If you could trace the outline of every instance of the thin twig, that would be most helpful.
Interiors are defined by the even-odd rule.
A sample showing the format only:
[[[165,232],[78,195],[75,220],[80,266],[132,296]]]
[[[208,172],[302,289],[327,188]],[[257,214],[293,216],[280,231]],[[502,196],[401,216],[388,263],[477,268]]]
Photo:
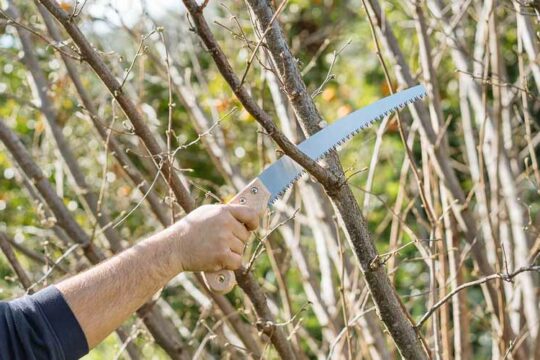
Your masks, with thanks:
[[[497,273],[466,283],[462,284],[449,293],[444,297],[432,306],[422,317],[417,323],[416,327],[420,328],[431,315],[439,308],[455,295],[461,291],[470,287],[477,286],[485,283],[492,280],[501,279],[508,282],[512,282],[513,278],[522,273],[531,271],[540,272],[540,265],[530,265],[528,266],[520,268],[511,273]]]
[[[75,60],[80,61],[82,60],[82,56],[78,52],[73,49],[69,49],[78,55],[73,55],[72,53],[64,51],[60,46],[56,45],[54,41],[48,38],[42,34],[38,31],[29,26],[25,25],[20,22],[16,20],[0,8],[0,14],[7,19],[7,24],[17,27],[29,32],[43,41],[56,50],[64,55],[69,57]]]
[[[268,34],[271,29],[274,22],[278,17],[285,7],[289,0],[283,0],[279,6],[276,10],[270,22],[262,34],[253,51],[249,59],[248,60],[246,68],[241,78],[240,85],[238,86],[243,86],[246,77],[259,48],[265,39],[266,35]]]

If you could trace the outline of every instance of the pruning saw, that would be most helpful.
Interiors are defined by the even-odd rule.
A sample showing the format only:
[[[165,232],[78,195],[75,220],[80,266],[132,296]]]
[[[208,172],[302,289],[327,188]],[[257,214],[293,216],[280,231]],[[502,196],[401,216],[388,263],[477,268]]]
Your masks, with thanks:
[[[344,143],[374,122],[383,118],[395,111],[401,109],[408,104],[422,99],[426,94],[426,88],[422,85],[417,85],[381,99],[342,118],[321,130],[297,145],[300,150],[315,161],[320,160],[331,151]],[[283,156],[269,166],[254,179],[229,202],[233,204],[240,204],[248,206],[259,212],[263,212],[267,207],[271,205],[278,199],[305,173],[304,169],[288,156]],[[209,289],[217,293],[225,294],[232,290],[236,283],[234,272],[229,270],[203,273],[204,280]]]

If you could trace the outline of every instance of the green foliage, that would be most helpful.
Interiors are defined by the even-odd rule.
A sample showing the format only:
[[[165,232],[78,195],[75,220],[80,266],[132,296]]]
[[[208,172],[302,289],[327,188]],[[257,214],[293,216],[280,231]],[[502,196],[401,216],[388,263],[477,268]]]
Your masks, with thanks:
[[[182,20],[170,15],[161,19],[139,18],[130,28],[139,35],[133,38],[121,27],[107,22],[103,31],[94,31],[92,25],[98,20],[82,17],[81,24],[118,78],[122,79],[133,61],[133,68],[126,81],[126,90],[145,114],[149,125],[165,144],[170,115],[173,149],[179,148],[176,157],[183,173],[193,185],[194,196],[199,204],[229,199],[234,190],[219,172],[199,138],[189,112],[175,91],[170,99],[166,75],[148,54],[163,45],[156,33],[146,41],[147,53],[135,58],[141,35],[150,33],[158,22],[164,24],[173,62],[183,65],[180,77],[191,86],[197,102],[212,121],[218,121],[224,136],[224,151],[246,179],[253,177],[274,159],[273,144],[239,102],[216,68],[208,53]],[[325,121],[331,123],[357,109],[390,94],[364,10],[357,2],[291,0],[279,19],[311,93],[325,83],[315,101]],[[410,170],[400,184],[400,171],[406,156],[396,121],[391,121],[384,135],[374,175],[370,205],[364,211],[378,251],[382,254],[392,251],[389,241],[391,233],[391,214],[399,192],[406,192],[399,216],[408,211],[401,220],[419,239],[412,239],[407,231],[401,231],[398,241],[402,247],[395,257],[394,285],[414,320],[420,318],[428,308],[429,279],[427,266],[413,243],[417,240],[427,247],[431,235],[422,224],[428,216],[418,196],[418,183]],[[54,50],[35,38],[40,63],[52,85],[48,90],[58,113],[58,120],[92,188],[97,191],[104,189],[103,204],[116,222],[134,210],[117,228],[130,245],[159,228],[146,205],[138,206],[143,197],[128,180],[97,135]],[[0,35],[0,117],[18,134],[77,221],[86,229],[93,229],[95,225],[58,154],[41,115],[33,101],[25,67],[19,59],[20,47],[12,29]],[[24,188],[22,178],[3,147],[0,156],[0,229],[41,254],[57,260],[66,248],[44,224],[42,211]],[[257,258],[252,273],[279,308],[283,308],[283,297],[277,284],[275,267],[279,268],[287,286],[292,315],[297,315],[302,327],[315,342],[323,342],[323,331],[305,292],[303,275],[294,262],[282,237],[276,232],[261,246],[267,250],[272,247],[275,265],[266,253]],[[237,37],[240,31],[251,41],[257,43],[244,2],[229,2],[226,6],[210,6],[208,19],[216,20],[211,27],[240,78],[252,51]],[[129,151],[128,156],[149,180],[153,177],[153,165],[129,127],[129,122],[95,75],[81,65],[84,84],[116,138]],[[463,131],[460,121],[458,79],[451,56],[442,56],[437,63],[437,79],[440,84],[443,112],[448,121],[447,135],[452,159],[461,164],[465,163]],[[339,153],[359,205],[363,204],[368,171],[376,139],[376,127],[365,130]],[[397,40],[414,74],[419,73],[418,41],[407,3],[387,0],[385,11],[389,21],[397,30]],[[474,288],[467,291],[466,296],[472,317],[470,333],[476,359],[491,356],[491,324],[483,317],[485,304],[481,291]],[[200,338],[206,325],[220,320],[215,314],[201,320],[199,304],[178,287],[170,286],[162,293],[187,328]],[[256,57],[246,77],[245,84],[259,104],[277,120],[275,105]],[[509,80],[515,81],[519,75],[516,54],[517,32],[512,27],[499,38]],[[8,299],[21,293],[4,258],[0,256],[0,299]],[[112,359],[119,350],[119,341],[112,335],[85,359]],[[299,231],[301,245],[311,268],[318,268],[312,230]],[[529,182],[522,200],[534,220],[540,212],[536,183]],[[227,296],[246,320],[254,317],[241,291],[237,290]],[[144,334],[135,339],[147,358],[167,358]],[[419,167],[426,161],[424,144],[416,137],[412,148],[413,162]],[[37,281],[47,268],[20,256],[24,265]],[[475,20],[467,15],[464,20],[464,42],[474,42]],[[469,173],[459,171],[459,179],[466,192],[475,189]],[[154,190],[167,206],[168,191],[161,181],[157,181]],[[72,271],[78,271],[77,259],[70,257],[63,262]],[[407,130],[413,125],[410,115],[404,111],[401,116]],[[443,41],[440,29],[433,27],[432,40]],[[301,349],[314,358],[307,341],[300,341]],[[469,260],[464,262],[465,273],[470,276],[473,267]],[[344,255],[356,266],[353,254],[348,247]],[[94,239],[99,246],[104,244],[99,233]],[[538,119],[538,109],[532,109],[536,123]],[[281,312],[278,321],[289,321]],[[391,71],[392,87],[397,84]],[[389,69],[395,64],[386,59]],[[257,248],[257,240],[248,253]],[[59,279],[55,273],[49,281]],[[217,346],[211,349],[220,354]]]

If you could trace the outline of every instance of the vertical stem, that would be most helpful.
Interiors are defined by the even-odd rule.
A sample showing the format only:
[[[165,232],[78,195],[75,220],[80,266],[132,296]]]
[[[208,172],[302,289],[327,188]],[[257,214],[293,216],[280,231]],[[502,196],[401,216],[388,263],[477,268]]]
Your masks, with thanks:
[[[382,320],[385,324],[403,357],[424,359],[428,357],[425,347],[420,337],[390,283],[384,267],[378,261],[378,255],[368,230],[367,224],[349,187],[345,184],[337,188],[325,187],[348,233],[351,244],[363,271]],[[307,134],[312,134],[320,129],[321,118],[302,79],[295,60],[291,53],[278,21],[272,21],[274,14],[268,3],[264,1],[248,0],[249,5],[257,20],[260,31],[267,34],[265,41],[279,74],[289,101]],[[343,177],[343,173],[336,155],[332,153],[327,159],[331,171]]]

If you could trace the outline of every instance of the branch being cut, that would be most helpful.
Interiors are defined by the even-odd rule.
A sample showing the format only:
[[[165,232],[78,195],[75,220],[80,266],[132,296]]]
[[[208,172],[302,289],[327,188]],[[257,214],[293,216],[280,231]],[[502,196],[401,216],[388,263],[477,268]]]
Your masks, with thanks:
[[[303,153],[282,133],[274,123],[270,115],[261,108],[254,100],[238,78],[224,53],[214,37],[203,15],[202,10],[195,0],[183,0],[184,4],[188,10],[194,23],[197,33],[210,53],[216,64],[218,69],[246,110],[253,116],[282,150],[286,154],[303,167],[321,183],[331,187],[340,187],[340,181],[337,177],[325,169],[312,159]]]

